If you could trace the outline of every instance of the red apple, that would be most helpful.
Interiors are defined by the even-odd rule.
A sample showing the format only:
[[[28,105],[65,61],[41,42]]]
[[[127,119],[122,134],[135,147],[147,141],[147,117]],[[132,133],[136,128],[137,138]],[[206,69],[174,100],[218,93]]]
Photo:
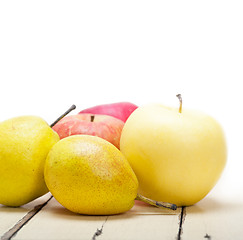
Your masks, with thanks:
[[[62,118],[57,124],[53,126],[53,130],[57,132],[60,138],[61,139],[73,135],[81,134],[97,136],[102,138],[108,141],[114,145],[119,149],[120,145],[120,137],[124,124],[124,122],[114,117],[106,115],[81,113],[81,114],[72,115]]]
[[[126,122],[127,119],[130,115],[138,106],[135,105],[135,104],[128,102],[117,102],[119,103],[106,104],[100,105],[86,109],[85,109],[79,112],[82,113],[87,113],[100,114],[109,115],[117,118],[123,121],[124,122]]]

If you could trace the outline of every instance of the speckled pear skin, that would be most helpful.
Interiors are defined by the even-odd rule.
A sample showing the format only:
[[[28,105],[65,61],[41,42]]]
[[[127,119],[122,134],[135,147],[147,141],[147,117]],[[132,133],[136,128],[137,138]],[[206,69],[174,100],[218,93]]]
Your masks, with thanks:
[[[48,192],[44,179],[44,165],[48,152],[55,143],[59,141],[59,137],[57,133],[52,130],[49,126],[42,118],[34,116],[20,116],[4,121],[0,123],[0,204],[17,207],[27,203],[39,197]]]
[[[45,180],[50,191],[56,199],[66,208],[73,212],[89,215],[108,215],[121,213],[129,210],[134,205],[134,201],[136,197],[138,188],[138,181],[131,167],[121,152],[113,145],[107,141],[95,136],[83,135],[74,135],[60,140],[51,150],[47,158],[45,168]]]

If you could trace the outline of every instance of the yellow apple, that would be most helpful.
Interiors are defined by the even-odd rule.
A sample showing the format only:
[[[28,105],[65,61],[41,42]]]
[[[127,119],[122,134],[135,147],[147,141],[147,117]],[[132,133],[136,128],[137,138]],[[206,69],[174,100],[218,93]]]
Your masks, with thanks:
[[[131,115],[125,123],[121,136],[120,145],[121,151],[125,156],[131,165],[139,181],[139,193],[147,197],[160,201],[170,202],[182,206],[188,206],[196,203],[205,197],[214,186],[218,180],[225,166],[227,155],[225,138],[222,128],[216,120],[206,114],[196,111],[172,108],[157,104],[151,104],[137,108]]]

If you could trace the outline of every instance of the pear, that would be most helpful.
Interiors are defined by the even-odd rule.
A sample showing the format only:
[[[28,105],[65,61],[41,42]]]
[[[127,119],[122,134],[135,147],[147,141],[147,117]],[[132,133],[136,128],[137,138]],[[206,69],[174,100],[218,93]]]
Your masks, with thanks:
[[[47,155],[52,146],[59,141],[59,137],[57,133],[53,131],[49,125],[41,118],[36,116],[20,116],[4,121],[0,123],[0,204],[16,207],[27,203],[39,197],[48,192],[44,179],[44,163]]]
[[[133,207],[135,198],[147,202],[151,200],[137,194],[138,188],[138,182],[137,178],[128,162],[121,152],[113,145],[107,141],[96,136],[86,135],[74,135],[65,138],[56,143],[50,151],[46,160],[44,174],[45,180],[48,188],[57,201],[72,212],[88,215],[109,215],[121,213],[127,211]],[[162,205],[176,210],[176,205],[164,204]],[[160,203],[153,201],[152,204],[160,207]]]

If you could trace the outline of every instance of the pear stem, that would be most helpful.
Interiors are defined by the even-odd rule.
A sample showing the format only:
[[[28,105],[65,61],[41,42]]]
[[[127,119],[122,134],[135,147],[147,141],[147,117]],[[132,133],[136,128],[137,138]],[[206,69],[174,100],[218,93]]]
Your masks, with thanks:
[[[179,100],[180,102],[179,113],[183,112],[182,111],[182,99],[181,94],[177,94],[176,96]]]
[[[59,117],[49,126],[52,127],[59,121],[69,113],[77,107],[73,104],[70,108]]]
[[[163,207],[164,208],[168,208],[172,210],[176,210],[177,208],[178,207],[174,204],[158,201],[153,200],[143,196],[139,194],[136,195],[138,196],[134,199],[137,200],[142,201],[151,205],[161,208]]]

